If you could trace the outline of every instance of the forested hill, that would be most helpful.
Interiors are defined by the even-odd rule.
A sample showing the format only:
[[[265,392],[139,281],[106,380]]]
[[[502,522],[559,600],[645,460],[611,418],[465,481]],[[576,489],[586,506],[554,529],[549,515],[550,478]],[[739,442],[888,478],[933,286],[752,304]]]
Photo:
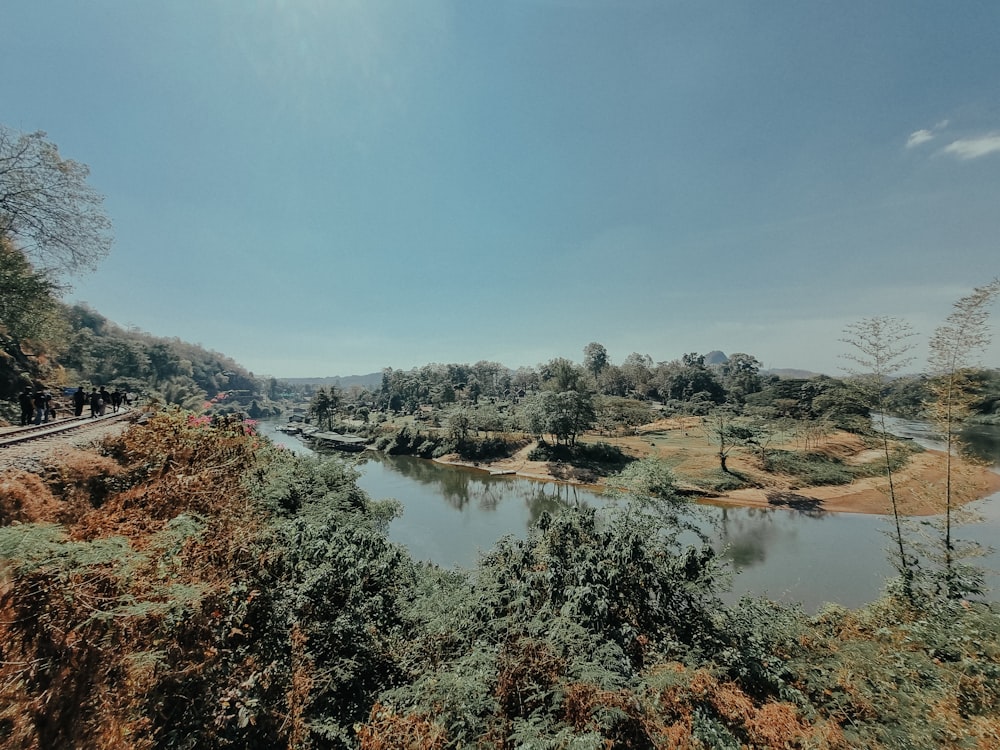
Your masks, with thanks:
[[[85,305],[68,306],[55,302],[49,313],[49,324],[44,336],[20,341],[0,331],[0,391],[8,419],[12,419],[17,393],[25,387],[43,387],[55,393],[67,387],[104,385],[143,395],[163,403],[197,409],[222,393],[234,407],[255,405],[253,410],[267,409],[268,386],[228,356],[179,339],[158,337],[135,329],[125,329]]]
[[[84,305],[67,306],[61,298],[73,278],[83,271],[94,270],[111,250],[113,235],[111,221],[103,209],[103,198],[88,182],[88,166],[62,156],[44,132],[24,133],[0,125],[0,418],[12,418],[17,410],[17,395],[22,389],[42,387],[56,394],[65,387],[104,385],[141,393],[162,403],[194,408],[224,392],[226,399],[252,405],[261,388],[253,376],[231,358],[176,339],[159,338],[139,331],[123,329]]]

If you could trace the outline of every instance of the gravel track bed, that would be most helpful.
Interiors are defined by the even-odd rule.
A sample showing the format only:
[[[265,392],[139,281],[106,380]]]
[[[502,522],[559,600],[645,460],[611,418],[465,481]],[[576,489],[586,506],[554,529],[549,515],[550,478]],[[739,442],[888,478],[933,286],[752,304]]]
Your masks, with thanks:
[[[57,462],[61,454],[71,448],[81,449],[90,447],[106,437],[118,434],[129,426],[129,421],[117,421],[113,422],[97,422],[63,434],[49,436],[21,444],[0,448],[0,471],[17,469],[39,474],[46,466]]]

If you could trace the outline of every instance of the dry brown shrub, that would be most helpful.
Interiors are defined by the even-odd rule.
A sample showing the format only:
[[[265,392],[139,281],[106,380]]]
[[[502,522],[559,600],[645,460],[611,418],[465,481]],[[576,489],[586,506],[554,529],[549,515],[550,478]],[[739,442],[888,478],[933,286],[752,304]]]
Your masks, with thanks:
[[[656,746],[660,750],[700,750],[704,749],[704,744],[694,736],[692,720],[690,715],[662,730],[660,741]]]
[[[308,636],[297,622],[291,629],[290,638],[292,669],[291,679],[286,698],[288,706],[287,720],[290,726],[288,733],[290,747],[305,747],[309,732],[305,717],[314,684],[315,667],[306,650]]]
[[[60,512],[60,505],[44,482],[37,475],[21,470],[9,470],[0,474],[0,525],[9,525],[14,522],[26,523],[45,522],[56,522]]]
[[[134,713],[130,710],[134,689],[128,688],[122,664],[139,642],[122,630],[120,620],[94,617],[106,603],[114,601],[123,589],[108,565],[66,572],[41,568],[21,575],[15,585],[6,585],[0,597],[0,641],[3,645],[0,667],[0,715],[16,714],[18,719],[2,728],[20,739],[6,746],[40,750],[59,747],[84,747],[105,750],[144,750],[152,745],[131,729]],[[139,689],[148,690],[148,682]]]
[[[417,714],[400,715],[389,707],[376,702],[372,709],[369,722],[356,728],[361,750],[440,750],[446,746],[447,737],[444,728],[424,716]]]
[[[672,726],[664,725],[641,701],[635,694],[627,690],[610,691],[588,683],[572,683],[566,690],[563,704],[564,720],[579,731],[596,731],[606,737],[608,747],[660,747],[664,737],[670,734]],[[626,719],[616,721],[613,728],[600,726],[597,714],[605,708],[614,708],[623,713]],[[678,730],[674,734],[681,738],[683,733]],[[686,745],[678,744],[679,748]]]
[[[872,703],[871,699],[858,689],[858,682],[865,679],[864,675],[860,675],[847,668],[842,668],[837,671],[835,685],[848,701],[845,710],[848,719],[860,719],[866,721],[877,720],[880,714],[878,708]]]
[[[86,513],[68,528],[70,539],[87,541],[124,535],[131,545],[105,562],[64,569],[46,567],[18,574],[16,584],[0,589],[0,745],[43,750],[58,747],[143,750],[157,741],[152,724],[167,702],[185,699],[179,694],[188,679],[208,668],[213,660],[213,622],[202,606],[225,589],[246,553],[244,541],[264,522],[241,485],[241,478],[256,460],[252,437],[231,431],[187,425],[178,417],[161,421],[154,430],[128,430],[109,457],[77,450],[63,455],[64,460],[46,471],[52,485],[87,507]],[[63,509],[39,476],[8,474],[11,502],[24,509],[27,500],[46,497]],[[190,597],[183,625],[164,630],[166,610],[158,604],[174,603],[172,586],[187,587]],[[179,514],[200,513],[203,531],[187,536],[155,535]],[[87,495],[97,481],[109,492],[101,504]],[[163,453],[167,434],[178,441],[176,454]],[[159,546],[167,543],[179,546],[164,557]],[[307,684],[301,680],[295,685],[305,700]]]
[[[529,639],[519,639],[505,645],[500,654],[499,662],[502,664],[494,693],[506,717],[527,717],[543,703],[545,693],[557,683],[565,667],[564,660],[555,655],[544,643]]]
[[[851,750],[852,746],[846,738],[840,725],[832,720],[822,720],[813,725],[802,746],[814,750]]]
[[[114,490],[115,478],[124,471],[117,462],[94,451],[74,448],[68,448],[55,455],[53,460],[48,462],[42,475],[51,490],[64,504],[59,520],[64,523],[72,523],[93,507],[99,507]]]
[[[5,648],[2,653],[5,665],[0,672],[0,679],[3,679],[3,686],[0,692],[0,736],[4,747],[19,748],[26,750],[38,750],[39,746],[37,733],[34,721],[35,711],[29,709],[38,703],[25,682],[29,679],[28,664],[24,662],[13,663]],[[0,628],[0,636],[6,637],[5,629]]]
[[[666,747],[700,747],[697,741],[691,738],[692,709],[699,704],[710,706],[721,720],[733,731],[749,740],[750,746],[764,748],[812,748],[816,750],[845,750],[849,747],[838,724],[831,721],[822,721],[812,727],[798,716],[797,710],[792,704],[769,702],[759,706],[734,682],[720,682],[706,669],[697,669],[690,672],[682,665],[674,663],[659,666],[653,671],[657,673],[670,672],[678,678],[673,684],[661,689],[658,696],[658,710],[661,720],[674,722],[660,732]]]
[[[135,425],[119,435],[105,441],[102,450],[124,465],[118,481],[128,487],[110,496],[98,510],[87,513],[71,532],[74,539],[92,539],[113,534],[126,536],[140,549],[145,536],[163,528],[163,523],[181,514],[193,514],[212,519],[212,536],[224,543],[214,552],[202,544],[203,564],[220,564],[219,556],[233,535],[249,535],[257,514],[241,482],[245,472],[257,465],[258,440],[237,426],[217,428],[202,424],[191,424],[180,414],[161,412],[144,425]]]
[[[764,747],[802,747],[801,740],[809,734],[809,730],[799,719],[795,707],[787,703],[766,703],[744,722],[748,733],[753,742]]]
[[[714,707],[721,717],[732,724],[742,725],[748,723],[754,715],[756,711],[753,701],[735,684],[726,682],[716,685],[707,696],[710,704]]]

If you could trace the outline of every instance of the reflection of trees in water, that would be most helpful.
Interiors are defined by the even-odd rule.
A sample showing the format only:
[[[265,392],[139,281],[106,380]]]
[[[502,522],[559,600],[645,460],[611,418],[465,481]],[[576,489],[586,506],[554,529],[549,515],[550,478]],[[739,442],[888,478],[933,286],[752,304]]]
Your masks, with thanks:
[[[795,511],[810,518],[820,520],[828,516],[828,512],[822,509],[822,501],[818,499],[791,492],[767,493],[767,500],[769,505]]]
[[[396,472],[407,478],[433,487],[436,494],[440,494],[448,505],[460,511],[473,502],[483,511],[494,511],[503,500],[505,495],[500,479],[474,470],[437,464],[425,459],[421,459],[408,456],[386,456],[378,453],[366,455],[366,460],[377,461],[389,470]]]
[[[724,555],[740,568],[751,567],[765,562],[768,549],[780,535],[795,535],[795,529],[783,529],[775,522],[782,517],[775,510],[752,508],[736,509],[722,508],[718,526],[721,544],[725,547]]]
[[[473,503],[481,510],[494,512],[503,501],[522,501],[529,512],[528,526],[534,525],[543,512],[553,513],[568,506],[584,506],[592,503],[596,493],[573,485],[536,481],[506,476],[492,476],[466,468],[437,464],[427,460],[406,456],[388,456],[377,453],[367,453],[360,461],[376,461],[389,470],[415,481],[432,487],[435,494],[439,494],[449,506],[461,511]]]
[[[528,511],[529,516],[527,524],[529,528],[537,523],[542,514],[546,512],[553,514],[557,513],[571,503],[566,500],[566,493],[559,491],[560,485],[547,486],[542,483],[528,483],[523,485],[519,493],[520,497]]]
[[[393,472],[398,473],[408,478],[423,484],[432,484],[438,481],[441,467],[428,461],[405,456],[389,456],[379,453],[368,452],[361,459],[362,463],[370,461],[377,462]]]
[[[535,524],[544,512],[554,514],[567,507],[582,507],[590,505],[595,499],[595,493],[585,490],[573,485],[525,480],[510,481],[512,489],[511,496],[520,499],[525,505],[528,510],[529,516],[527,524],[529,528]]]

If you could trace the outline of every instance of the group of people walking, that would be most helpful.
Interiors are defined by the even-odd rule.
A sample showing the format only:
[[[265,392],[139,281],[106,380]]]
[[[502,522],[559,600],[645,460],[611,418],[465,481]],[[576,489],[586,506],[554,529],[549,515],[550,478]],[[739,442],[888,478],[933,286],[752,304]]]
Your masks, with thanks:
[[[37,389],[33,394],[30,387],[26,387],[20,395],[19,400],[21,411],[21,426],[25,426],[33,423],[37,425],[55,418],[56,414],[51,394],[42,389]]]
[[[80,386],[72,395],[74,414],[77,418],[82,416],[85,406],[89,405],[91,417],[103,416],[109,406],[115,414],[123,407],[131,403],[128,393],[117,389],[109,393],[104,386],[92,388],[90,395],[86,393],[84,387]],[[26,387],[19,397],[21,412],[21,426],[46,423],[56,418],[56,410],[52,395],[40,387],[33,392],[30,387]]]

